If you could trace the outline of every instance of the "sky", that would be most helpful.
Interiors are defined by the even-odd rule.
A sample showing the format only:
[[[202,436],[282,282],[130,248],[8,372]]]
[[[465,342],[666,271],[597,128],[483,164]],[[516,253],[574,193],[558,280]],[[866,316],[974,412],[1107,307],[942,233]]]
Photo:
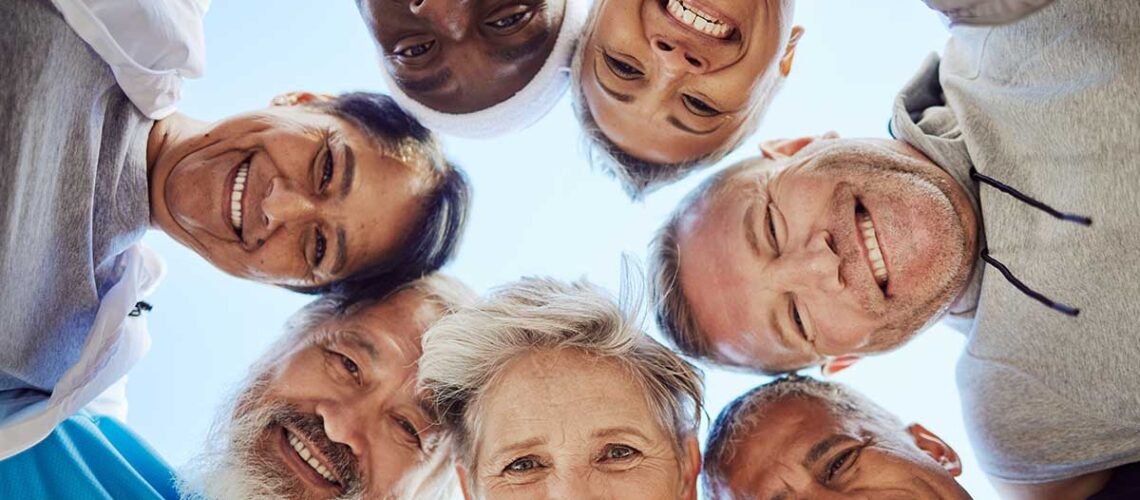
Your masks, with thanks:
[[[761,140],[836,132],[845,137],[885,137],[893,97],[929,54],[940,51],[948,36],[942,21],[919,0],[798,0],[794,20],[806,29],[790,76],[756,134],[727,159],[635,204],[626,199],[616,182],[588,165],[567,95],[546,118],[525,131],[492,140],[443,139],[449,156],[468,171],[474,193],[468,228],[457,258],[444,270],[480,291],[527,276],[549,276],[567,281],[584,277],[618,294],[623,255],[644,262],[648,242],[684,194],[718,168],[757,154]],[[181,466],[199,451],[219,405],[233,392],[249,366],[279,333],[287,317],[312,298],[227,276],[161,233],[152,231],[143,239],[166,260],[168,275],[149,301],[156,307],[148,314],[152,349],[130,374],[128,423],[174,466]],[[186,82],[180,111],[196,119],[213,120],[266,106],[274,95],[297,90],[337,93],[360,90],[383,91],[376,50],[351,0],[214,1],[206,18],[207,70],[204,78]],[[907,422],[919,422],[951,444],[964,459],[963,485],[979,500],[997,497],[978,467],[965,433],[954,378],[954,365],[966,339],[956,332],[937,325],[898,351],[864,361],[833,378],[854,387]],[[768,378],[706,367],[707,411],[712,418],[730,401]],[[645,327],[656,336],[656,327],[647,320]]]

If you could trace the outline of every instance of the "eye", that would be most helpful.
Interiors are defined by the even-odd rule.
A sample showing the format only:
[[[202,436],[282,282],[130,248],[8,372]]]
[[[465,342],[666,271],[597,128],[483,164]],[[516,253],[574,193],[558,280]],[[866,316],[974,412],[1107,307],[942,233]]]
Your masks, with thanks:
[[[538,469],[542,466],[534,456],[528,456],[516,459],[507,465],[503,470],[504,473],[518,474],[530,472]]]
[[[603,57],[606,64],[617,77],[627,80],[631,80],[640,78],[644,76],[643,72],[635,67],[625,62],[613,57],[606,53],[603,53]]]
[[[615,444],[607,445],[607,446],[603,452],[602,460],[606,461],[623,460],[635,457],[637,455],[641,453],[637,450],[627,445]]]
[[[314,246],[312,267],[316,268],[319,267],[325,256],[326,251],[327,241],[320,228],[315,229]]]
[[[406,434],[409,439],[409,443],[413,443],[418,448],[422,448],[422,441],[418,432],[413,424],[409,420],[402,418],[396,418],[397,423]]]
[[[722,112],[699,98],[685,94],[683,94],[682,99],[687,109],[698,116],[709,117],[719,116]]]
[[[436,43],[433,39],[425,42],[411,45],[403,48],[399,48],[393,53],[400,58],[412,59],[420,57],[426,54]]]
[[[319,188],[318,191],[323,193],[333,178],[334,170],[334,161],[331,149],[326,148],[325,160],[319,184]]]
[[[341,361],[341,365],[349,375],[351,375],[354,377],[358,377],[360,373],[360,368],[352,359],[347,356],[337,353]]]
[[[510,14],[487,22],[484,24],[497,30],[505,30],[514,27],[530,17],[532,11],[529,10]]]
[[[792,318],[794,323],[798,331],[805,340],[809,340],[806,334],[806,330],[803,323],[797,304],[793,301],[791,302]]]
[[[776,235],[776,228],[775,226],[772,205],[768,203],[766,215],[767,223],[767,228],[768,232],[767,234],[771,247],[778,252],[778,239]]]
[[[828,483],[850,468],[858,458],[858,448],[852,448],[841,453],[834,458],[828,465],[826,473],[826,478]]]

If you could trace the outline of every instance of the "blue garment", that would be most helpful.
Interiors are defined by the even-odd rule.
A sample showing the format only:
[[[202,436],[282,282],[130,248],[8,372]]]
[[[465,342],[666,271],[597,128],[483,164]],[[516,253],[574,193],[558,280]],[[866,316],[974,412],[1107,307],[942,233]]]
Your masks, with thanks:
[[[121,500],[146,499],[178,499],[175,474],[168,464],[138,436],[112,417],[96,416],[82,411],[63,422],[45,439],[33,447],[8,459],[0,461],[0,500],[66,499],[70,500],[109,499]]]

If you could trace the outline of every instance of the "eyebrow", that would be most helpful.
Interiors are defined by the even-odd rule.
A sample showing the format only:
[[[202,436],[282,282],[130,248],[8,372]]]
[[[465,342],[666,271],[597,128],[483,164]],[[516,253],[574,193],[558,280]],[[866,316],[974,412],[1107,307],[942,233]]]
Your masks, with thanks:
[[[342,173],[340,194],[339,196],[342,200],[348,196],[352,190],[356,167],[355,162],[355,156],[352,148],[346,144],[344,151],[345,159]]]
[[[335,336],[333,340],[350,344],[364,351],[373,362],[377,362],[379,358],[379,354],[378,350],[372,342],[353,330],[340,330]]]
[[[407,92],[414,92],[425,93],[437,90],[449,82],[453,75],[452,71],[448,68],[444,68],[426,77],[418,79],[412,79],[402,78],[395,76],[396,83]]]
[[[497,448],[491,457],[495,461],[502,455],[515,452],[520,450],[544,444],[548,441],[545,437],[535,437]]]
[[[621,434],[628,434],[633,435],[647,441],[650,439],[637,429],[633,427],[625,426],[619,426],[610,428],[600,429],[592,433],[590,437],[597,438],[603,438]]]
[[[616,100],[623,103],[630,103],[634,101],[634,97],[628,94],[623,94],[611,89],[604,84],[600,78],[600,73],[597,66],[597,59],[595,56],[594,61],[594,72],[595,80],[602,90]]]
[[[719,124],[706,131],[697,130],[690,127],[681,122],[678,118],[671,115],[666,118],[668,122],[675,127],[683,131],[696,135],[708,135],[719,129],[721,125]]]
[[[804,461],[800,463],[806,468],[810,469],[828,452],[837,445],[845,441],[850,440],[848,436],[840,434],[836,434],[826,438],[812,446],[806,455]]]
[[[347,258],[347,250],[346,233],[342,225],[336,229],[336,253],[333,265],[330,269],[330,274],[335,275],[339,274],[346,264]]]
[[[532,54],[543,48],[550,35],[550,30],[541,30],[540,32],[531,37],[519,44],[512,46],[495,50],[490,53],[491,58],[501,62],[512,62],[516,59]]]

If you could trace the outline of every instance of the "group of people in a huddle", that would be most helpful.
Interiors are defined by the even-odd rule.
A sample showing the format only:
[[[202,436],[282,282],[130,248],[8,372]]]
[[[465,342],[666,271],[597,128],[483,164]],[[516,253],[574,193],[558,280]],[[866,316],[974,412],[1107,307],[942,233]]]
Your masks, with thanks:
[[[956,370],[963,414],[979,464],[1001,496],[1016,499],[1140,498],[1140,266],[1140,149],[1140,4],[1132,0],[923,0],[950,28],[949,44],[924,62],[894,100],[888,138],[808,137],[763,141],[760,155],[720,169],[688,195],[649,244],[648,301],[669,349],[638,325],[637,302],[621,303],[593,284],[527,277],[481,296],[440,270],[458,252],[472,196],[465,172],[446,157],[437,134],[490,138],[533,125],[568,92],[588,144],[586,156],[635,200],[720,160],[751,136],[788,75],[803,29],[793,23],[794,0],[356,0],[379,52],[388,94],[295,92],[279,96],[268,107],[207,124],[176,112],[182,80],[203,73],[202,21],[210,0],[8,0],[0,4],[0,382],[0,498],[321,498],[614,499],[971,498],[955,479],[963,465],[951,446],[919,424],[909,425],[844,385],[799,373],[816,366],[829,376],[868,356],[893,350],[941,320],[968,338]],[[149,346],[146,298],[162,278],[164,263],[139,240],[148,229],[161,231],[227,274],[316,296],[293,316],[223,410],[202,454],[178,473],[125,425],[125,376]],[[734,400],[711,422],[701,451],[704,382],[698,363],[776,376]]]

